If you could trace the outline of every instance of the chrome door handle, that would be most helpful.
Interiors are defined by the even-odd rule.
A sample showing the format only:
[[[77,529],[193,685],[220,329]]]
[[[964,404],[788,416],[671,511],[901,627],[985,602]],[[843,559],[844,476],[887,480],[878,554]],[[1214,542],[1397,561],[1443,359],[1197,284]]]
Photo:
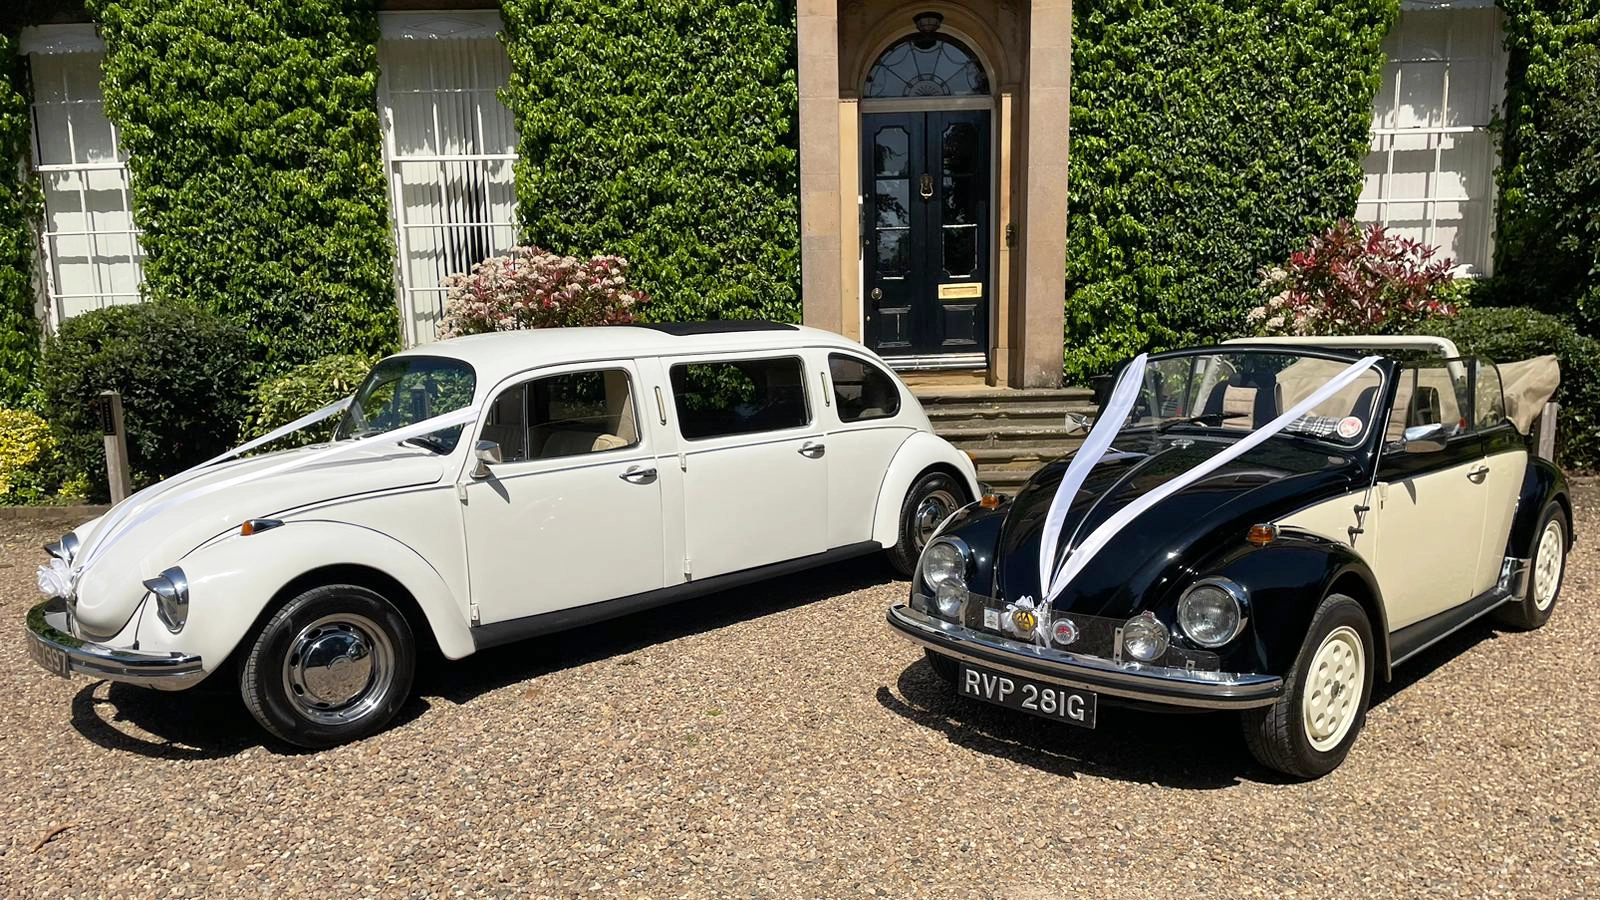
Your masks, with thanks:
[[[637,484],[649,484],[656,480],[659,471],[654,467],[642,467],[637,465],[628,467],[619,477],[626,481]]]
[[[1467,477],[1472,481],[1476,483],[1481,483],[1487,476],[1490,470],[1487,465],[1480,465],[1468,470]]]
[[[810,458],[818,458],[824,455],[826,449],[824,444],[817,442],[807,441],[798,450],[799,453]]]

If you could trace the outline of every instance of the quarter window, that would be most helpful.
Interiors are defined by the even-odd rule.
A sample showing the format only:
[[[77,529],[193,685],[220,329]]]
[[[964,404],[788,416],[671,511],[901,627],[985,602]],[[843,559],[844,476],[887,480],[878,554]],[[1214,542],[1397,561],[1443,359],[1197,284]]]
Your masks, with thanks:
[[[804,426],[810,421],[804,387],[803,365],[799,357],[674,364],[670,371],[679,428],[684,438],[699,439],[773,431]]]
[[[617,368],[547,376],[507,389],[496,398],[483,431],[483,439],[499,444],[504,462],[559,458],[633,447],[640,443],[630,380],[626,372]]]
[[[839,418],[843,422],[853,422],[892,417],[898,413],[900,405],[899,391],[894,379],[875,366],[854,357],[838,354],[829,354],[830,377]]]
[[[1498,425],[1507,419],[1502,381],[1497,367],[1488,361],[1475,359],[1470,362],[1473,369],[1474,397],[1474,420],[1478,429],[1487,429]]]
[[[1470,432],[1470,398],[1466,360],[1428,360],[1405,366],[1398,374],[1395,399],[1386,436],[1390,440],[1400,440],[1406,428],[1438,424],[1444,426],[1443,433],[1446,438]]]

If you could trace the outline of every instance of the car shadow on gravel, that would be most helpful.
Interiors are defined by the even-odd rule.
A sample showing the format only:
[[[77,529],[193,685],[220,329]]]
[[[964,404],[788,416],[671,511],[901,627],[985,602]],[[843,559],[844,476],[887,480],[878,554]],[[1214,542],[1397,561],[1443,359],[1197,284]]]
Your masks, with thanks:
[[[875,554],[786,577],[756,582],[748,585],[478,652],[458,662],[437,661],[418,672],[418,693],[461,704],[505,686],[599,660],[619,656],[688,635],[713,630],[894,581],[894,576],[884,558]]]
[[[1158,713],[1101,703],[1094,730],[1050,721],[957,696],[952,686],[937,676],[925,660],[919,660],[902,672],[897,682],[898,696],[886,687],[878,689],[877,700],[885,709],[923,728],[942,733],[953,745],[1057,776],[1085,775],[1195,790],[1227,788],[1236,785],[1243,770],[1252,765],[1235,716],[1224,713]]]

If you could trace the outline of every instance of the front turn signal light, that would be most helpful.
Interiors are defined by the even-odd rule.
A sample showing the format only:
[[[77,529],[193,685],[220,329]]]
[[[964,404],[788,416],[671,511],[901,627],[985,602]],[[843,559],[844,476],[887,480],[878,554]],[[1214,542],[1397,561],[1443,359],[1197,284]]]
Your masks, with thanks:
[[[283,525],[282,520],[270,519],[249,519],[242,524],[239,532],[241,536],[248,536]]]
[[[1246,537],[1247,541],[1256,546],[1265,546],[1273,542],[1277,539],[1279,531],[1277,525],[1267,524],[1257,524],[1251,526]]]

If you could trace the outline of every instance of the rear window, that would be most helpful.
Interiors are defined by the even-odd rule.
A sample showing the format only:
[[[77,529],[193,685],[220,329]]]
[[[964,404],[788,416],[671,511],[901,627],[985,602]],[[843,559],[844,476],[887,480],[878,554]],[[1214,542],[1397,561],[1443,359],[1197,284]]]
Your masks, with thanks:
[[[810,420],[804,387],[803,363],[797,356],[779,358],[681,363],[671,366],[670,375],[680,434],[690,440],[773,431],[805,426]]]

